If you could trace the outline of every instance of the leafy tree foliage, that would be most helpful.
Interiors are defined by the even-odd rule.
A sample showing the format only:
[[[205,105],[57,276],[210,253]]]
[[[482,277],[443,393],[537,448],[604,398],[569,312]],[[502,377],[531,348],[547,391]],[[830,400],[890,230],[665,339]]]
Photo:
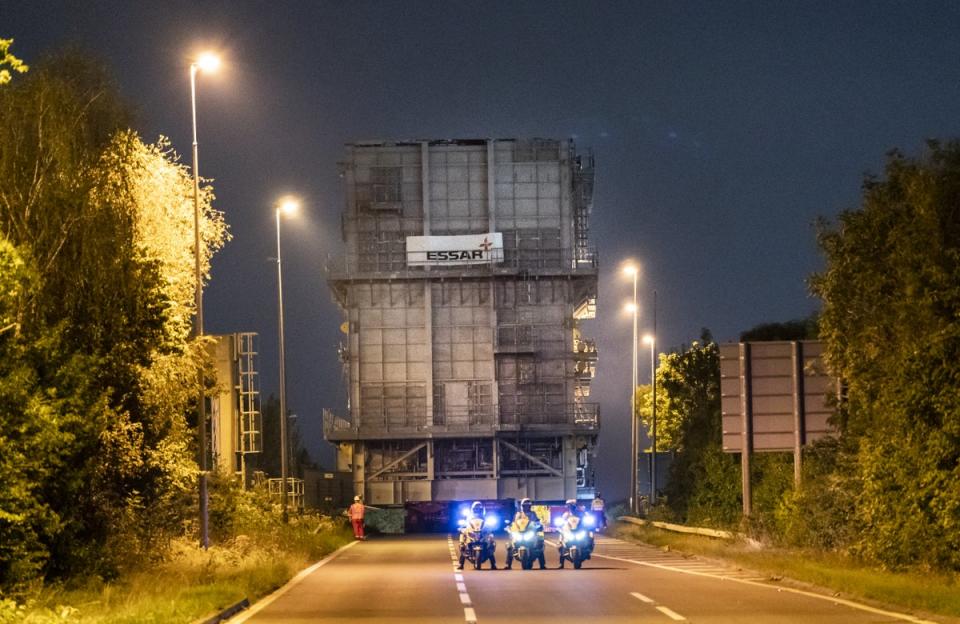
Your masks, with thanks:
[[[147,146],[127,127],[131,118],[103,69],[77,53],[54,58],[0,92],[0,267],[0,478],[0,588],[12,588],[38,574],[67,575],[81,570],[108,576],[124,563],[153,551],[181,526],[195,469],[187,421],[203,350],[190,340],[190,319],[193,313],[193,213],[191,177],[163,140]],[[202,266],[227,238],[222,216],[211,208],[212,193],[203,189]]]
[[[855,496],[853,519],[861,530],[857,546],[861,553],[892,566],[914,564],[960,569],[960,314],[960,142],[931,143],[925,156],[911,160],[898,152],[890,153],[883,178],[871,177],[864,182],[862,206],[842,214],[835,226],[823,225],[819,240],[827,260],[827,269],[812,280],[813,291],[824,300],[820,334],[826,342],[828,363],[846,384],[846,397],[836,422],[846,441],[843,449],[854,456],[846,465],[855,468],[845,489]]]
[[[741,342],[815,340],[818,336],[817,316],[813,316],[805,319],[761,324],[741,333],[740,338]]]
[[[15,41],[12,39],[4,39],[0,38],[0,86],[9,83],[13,77],[11,71],[22,73],[28,71],[29,67],[20,59],[15,56],[10,52],[10,48]]]
[[[719,348],[706,328],[699,339],[684,350],[659,356],[657,375],[657,403],[658,451],[676,451],[665,492],[672,515],[681,520],[713,525],[728,525],[736,521],[740,510],[739,471],[734,459],[722,451],[721,424]],[[638,413],[649,431],[652,424],[649,386],[638,394]]]

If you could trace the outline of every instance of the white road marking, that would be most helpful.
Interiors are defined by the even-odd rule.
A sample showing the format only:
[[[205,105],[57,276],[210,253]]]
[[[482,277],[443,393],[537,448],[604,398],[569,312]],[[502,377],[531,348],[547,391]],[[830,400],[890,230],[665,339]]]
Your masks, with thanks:
[[[645,603],[651,604],[655,601],[646,596],[637,592],[631,592],[631,595]]]
[[[690,570],[638,560],[599,554],[594,552],[592,556],[611,560],[616,560],[673,572],[740,583],[752,586],[792,593],[847,606],[856,609],[917,624],[937,624],[934,622],[903,613],[888,611],[841,598],[819,594],[789,587],[782,587],[763,582]]]
[[[663,606],[656,606],[655,608],[672,619],[676,621],[686,621],[686,618],[678,614],[667,607]]]
[[[286,584],[268,596],[255,603],[247,610],[235,616],[228,621],[232,624],[240,624],[246,621],[251,617],[268,606],[302,581],[308,576],[318,569],[336,558],[346,550],[351,547],[357,545],[360,541],[353,541],[338,549],[323,559],[303,570],[296,575]]]
[[[457,586],[459,599],[464,606],[464,615],[465,621],[469,624],[476,624],[477,618],[475,611],[472,607],[472,602],[467,592],[463,574],[460,573],[459,566],[459,551],[454,545],[452,537],[448,535],[448,542],[450,546],[450,551],[451,559],[454,565],[454,577]]]

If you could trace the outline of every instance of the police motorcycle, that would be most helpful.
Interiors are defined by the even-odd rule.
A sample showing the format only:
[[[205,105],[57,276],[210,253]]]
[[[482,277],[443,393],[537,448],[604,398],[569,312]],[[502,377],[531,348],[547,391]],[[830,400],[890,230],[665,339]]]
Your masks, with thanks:
[[[520,505],[521,509],[517,513],[508,529],[509,539],[507,546],[507,557],[506,568],[511,569],[514,560],[518,561],[524,570],[532,569],[534,561],[538,561],[541,569],[545,568],[544,541],[544,531],[538,516],[532,510],[532,503],[529,498],[524,498]]]
[[[495,549],[496,545],[493,534],[499,527],[499,518],[494,514],[486,514],[482,503],[477,501],[472,504],[470,509],[459,522],[460,528],[460,547],[459,568],[462,569],[466,560],[470,562],[474,568],[479,570],[484,562],[490,560],[491,569],[496,569]]]
[[[583,562],[591,558],[594,545],[594,531],[597,519],[591,514],[584,514],[577,507],[576,500],[567,500],[567,510],[555,523],[560,535],[559,543],[560,561],[560,568],[564,567],[565,560],[569,560],[573,565],[575,569],[580,569]]]

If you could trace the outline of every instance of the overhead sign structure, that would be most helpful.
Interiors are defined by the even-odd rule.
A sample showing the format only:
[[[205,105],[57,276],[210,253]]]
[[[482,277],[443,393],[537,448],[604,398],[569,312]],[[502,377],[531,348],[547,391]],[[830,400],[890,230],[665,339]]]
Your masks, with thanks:
[[[436,236],[408,236],[406,240],[407,266],[439,266],[481,264],[491,264],[503,261],[503,234],[495,232],[472,235]]]

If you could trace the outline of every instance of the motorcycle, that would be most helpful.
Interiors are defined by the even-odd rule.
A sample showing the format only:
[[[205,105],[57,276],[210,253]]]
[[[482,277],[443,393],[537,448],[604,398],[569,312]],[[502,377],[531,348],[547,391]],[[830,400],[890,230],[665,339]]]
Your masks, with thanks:
[[[508,552],[512,558],[520,562],[522,569],[527,570],[532,569],[534,561],[542,557],[544,542],[543,527],[539,524],[531,524],[530,519],[524,515],[514,520],[510,528],[510,535],[511,541],[508,547]],[[507,565],[509,568],[512,562],[508,560]]]
[[[460,521],[460,530],[463,536],[461,540],[461,553],[478,571],[486,560],[490,560],[493,567],[495,547],[495,542],[492,532],[498,528],[499,519],[492,514],[484,517],[470,517]]]
[[[575,569],[580,569],[583,562],[591,558],[594,545],[594,534],[592,528],[595,524],[595,518],[591,515],[584,515],[582,518],[576,515],[570,515],[565,518],[558,519],[558,527],[560,531],[560,548],[561,566],[565,558],[570,560]]]

